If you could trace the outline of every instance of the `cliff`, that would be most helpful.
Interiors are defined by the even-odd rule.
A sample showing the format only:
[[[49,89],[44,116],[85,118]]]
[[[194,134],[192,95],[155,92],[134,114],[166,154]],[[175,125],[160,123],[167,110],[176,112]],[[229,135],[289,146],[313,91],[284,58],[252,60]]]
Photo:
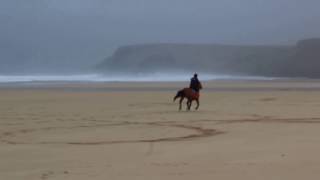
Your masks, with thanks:
[[[285,63],[282,74],[283,76],[294,77],[320,78],[320,39],[306,39],[308,40],[303,40],[299,41],[292,51],[291,55],[287,61]]]
[[[156,44],[134,45],[119,47],[112,56],[108,58],[98,65],[99,70],[105,72],[122,72],[126,73],[145,72],[154,72],[184,70],[194,72],[220,73],[227,74],[235,74],[284,77],[305,77],[320,78],[320,60],[320,39],[311,39],[298,42],[296,46],[246,46],[224,45],[194,44]]]

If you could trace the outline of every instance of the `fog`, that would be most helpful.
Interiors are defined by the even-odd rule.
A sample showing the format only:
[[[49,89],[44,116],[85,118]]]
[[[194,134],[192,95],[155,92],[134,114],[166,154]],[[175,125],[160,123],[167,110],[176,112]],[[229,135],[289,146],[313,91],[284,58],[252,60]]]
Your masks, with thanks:
[[[130,44],[159,43],[211,43],[245,45],[292,45],[301,39],[316,37],[320,37],[320,25],[319,21],[320,15],[320,1],[314,0],[243,0],[239,1],[231,0],[90,0],[0,0],[0,74],[15,73],[51,73],[84,72],[89,70],[104,59],[112,54],[117,47]]]

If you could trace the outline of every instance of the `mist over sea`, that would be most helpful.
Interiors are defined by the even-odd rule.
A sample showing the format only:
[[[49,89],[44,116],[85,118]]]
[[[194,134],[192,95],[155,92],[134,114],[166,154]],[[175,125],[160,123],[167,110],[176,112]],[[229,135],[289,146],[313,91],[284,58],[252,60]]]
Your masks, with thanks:
[[[57,75],[53,74],[47,75],[49,74],[41,74],[19,75],[0,75],[0,83],[15,83],[24,82],[22,83],[31,82],[44,82],[48,83],[53,82],[110,82],[160,82],[185,81],[189,81],[193,74],[191,73],[152,73],[130,74],[105,74],[92,73],[88,74],[73,74],[63,75],[59,74]],[[218,80],[273,80],[274,78],[267,77],[251,76],[243,76],[227,75],[205,74],[199,73],[199,79],[203,81]]]

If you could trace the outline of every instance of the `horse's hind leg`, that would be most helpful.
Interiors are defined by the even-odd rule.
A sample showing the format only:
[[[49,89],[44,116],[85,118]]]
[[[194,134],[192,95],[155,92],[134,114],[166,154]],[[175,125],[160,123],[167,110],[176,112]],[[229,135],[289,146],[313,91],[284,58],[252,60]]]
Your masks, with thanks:
[[[196,99],[196,101],[197,105],[195,109],[198,110],[198,109],[200,105],[199,99]]]
[[[179,103],[179,112],[182,108],[182,103],[184,98],[182,97],[181,96]]]

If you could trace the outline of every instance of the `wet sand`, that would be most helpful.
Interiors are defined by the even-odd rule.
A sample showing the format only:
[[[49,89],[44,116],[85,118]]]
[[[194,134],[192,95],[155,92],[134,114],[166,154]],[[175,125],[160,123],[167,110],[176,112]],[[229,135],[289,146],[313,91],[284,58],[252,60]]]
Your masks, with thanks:
[[[184,87],[188,83],[103,83],[45,84],[41,83],[29,84],[9,84],[0,86],[0,179],[13,180],[78,179],[76,180],[99,179],[123,180],[128,179],[173,179],[182,180],[205,179],[278,180],[289,179],[293,180],[316,179],[320,176],[320,100],[320,81],[301,80],[297,81],[282,80],[278,81],[226,81],[204,82],[206,89],[202,92],[200,109],[196,111],[178,111],[178,104],[171,101],[178,89]]]

